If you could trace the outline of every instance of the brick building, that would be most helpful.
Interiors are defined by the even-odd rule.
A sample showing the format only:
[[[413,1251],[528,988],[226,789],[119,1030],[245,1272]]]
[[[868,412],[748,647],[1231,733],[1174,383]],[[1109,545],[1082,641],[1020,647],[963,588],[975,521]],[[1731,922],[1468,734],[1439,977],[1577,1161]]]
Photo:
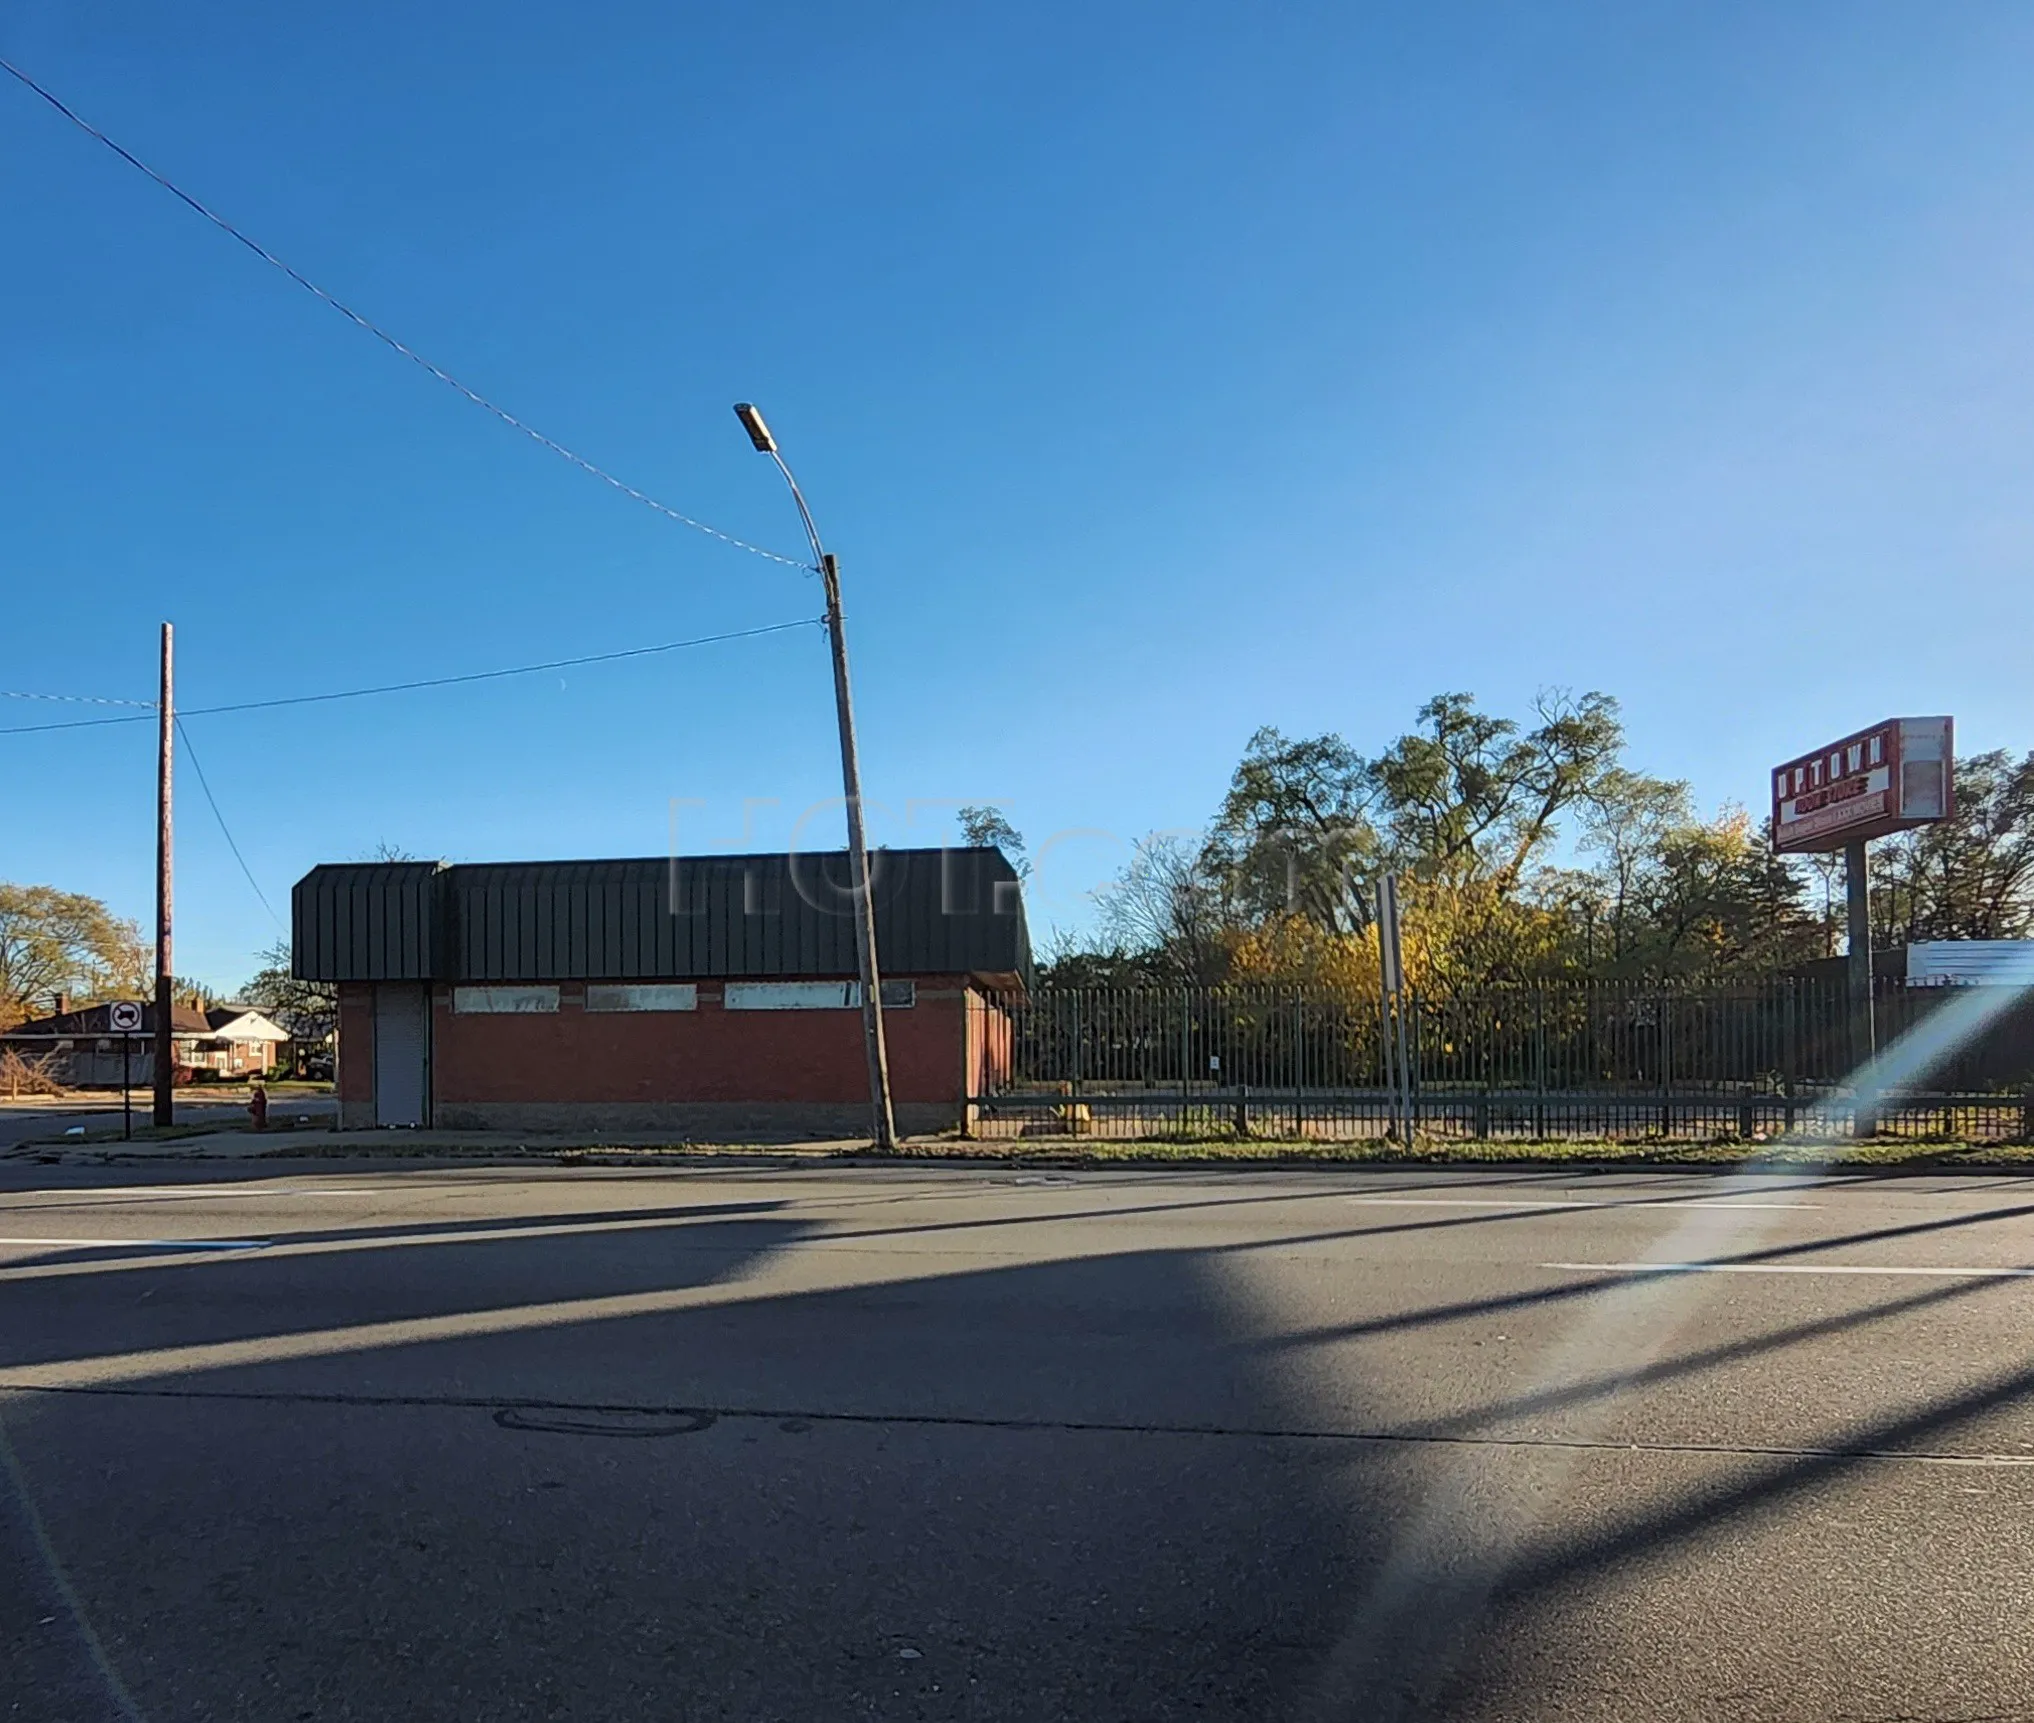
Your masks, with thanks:
[[[659,1132],[706,1138],[864,1134],[869,1104],[845,853],[450,866],[407,862],[318,866],[293,891],[293,968],[300,978],[337,983],[339,998],[338,1092],[342,1127],[406,1126]],[[996,849],[874,851],[871,864],[894,1104],[900,1131],[924,1133],[964,1123],[968,1099],[1007,1055],[1004,1020],[987,997],[1028,977],[1031,956],[1018,878]]]

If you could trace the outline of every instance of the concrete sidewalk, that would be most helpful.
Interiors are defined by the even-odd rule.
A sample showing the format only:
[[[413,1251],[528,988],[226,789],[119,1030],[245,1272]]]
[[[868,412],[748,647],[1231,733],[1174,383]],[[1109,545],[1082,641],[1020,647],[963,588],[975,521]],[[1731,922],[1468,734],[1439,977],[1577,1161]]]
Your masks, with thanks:
[[[109,1132],[98,1121],[84,1137],[50,1136],[0,1147],[0,1160],[103,1164],[116,1161],[150,1163],[203,1160],[312,1159],[488,1159],[578,1157],[615,1152],[637,1158],[680,1159],[763,1152],[774,1157],[827,1158],[866,1152],[871,1146],[867,1139],[781,1140],[746,1143],[674,1143],[669,1136],[412,1130],[337,1131],[329,1128],[274,1128],[258,1132],[244,1125],[163,1133],[140,1129],[132,1140],[122,1140],[117,1115]]]

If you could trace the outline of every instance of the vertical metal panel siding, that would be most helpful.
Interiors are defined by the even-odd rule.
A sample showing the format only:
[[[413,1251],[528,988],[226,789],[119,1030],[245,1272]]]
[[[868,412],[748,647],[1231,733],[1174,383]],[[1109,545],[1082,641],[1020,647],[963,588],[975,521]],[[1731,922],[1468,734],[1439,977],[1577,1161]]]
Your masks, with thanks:
[[[435,944],[436,864],[382,864],[369,866],[330,866],[316,869],[293,889],[292,957],[300,975],[332,980],[425,979],[435,970],[439,954]]]
[[[302,975],[328,980],[524,980],[853,975],[858,964],[844,854],[789,858],[781,856],[686,858],[674,906],[669,862],[662,859],[562,864],[489,864],[448,868],[432,864],[331,865],[312,870],[293,890],[292,955]],[[1022,973],[1031,961],[1020,900],[1015,913],[996,914],[997,886],[1016,879],[1005,860],[993,851],[878,851],[874,882],[880,959],[891,974]]]

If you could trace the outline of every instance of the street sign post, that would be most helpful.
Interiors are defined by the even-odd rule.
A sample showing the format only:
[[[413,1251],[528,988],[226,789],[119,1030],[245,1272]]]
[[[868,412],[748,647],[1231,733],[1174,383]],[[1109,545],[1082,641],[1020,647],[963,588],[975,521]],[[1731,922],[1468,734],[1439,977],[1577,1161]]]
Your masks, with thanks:
[[[1841,851],[1845,854],[1852,1058],[1860,1072],[1876,1052],[1867,844],[1869,840],[1945,819],[1953,813],[1953,720],[1947,716],[1888,719],[1773,769],[1771,833],[1774,850],[1783,853]],[[1861,1104],[1853,1122],[1856,1135],[1873,1135],[1875,1121]]]
[[[1405,1019],[1408,1002],[1404,983],[1398,876],[1386,872],[1377,882],[1376,897],[1381,987],[1380,1035],[1384,1078],[1390,1117],[1389,1135],[1409,1146],[1413,1135],[1412,1096]]]
[[[116,1001],[109,1008],[109,1027],[121,1036],[123,1079],[123,1140],[131,1140],[131,1052],[134,1034],[142,1028],[142,1013],[140,1005],[131,1001]]]

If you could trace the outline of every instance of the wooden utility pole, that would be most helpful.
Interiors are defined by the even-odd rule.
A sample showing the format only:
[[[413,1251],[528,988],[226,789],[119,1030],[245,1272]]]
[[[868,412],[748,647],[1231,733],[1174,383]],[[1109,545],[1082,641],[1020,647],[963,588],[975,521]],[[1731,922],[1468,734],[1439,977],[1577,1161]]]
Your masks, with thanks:
[[[172,770],[174,723],[172,625],[165,621],[161,628],[158,757],[158,774],[154,1057],[153,1064],[153,1123],[159,1127],[173,1124],[172,888],[173,865]]]

